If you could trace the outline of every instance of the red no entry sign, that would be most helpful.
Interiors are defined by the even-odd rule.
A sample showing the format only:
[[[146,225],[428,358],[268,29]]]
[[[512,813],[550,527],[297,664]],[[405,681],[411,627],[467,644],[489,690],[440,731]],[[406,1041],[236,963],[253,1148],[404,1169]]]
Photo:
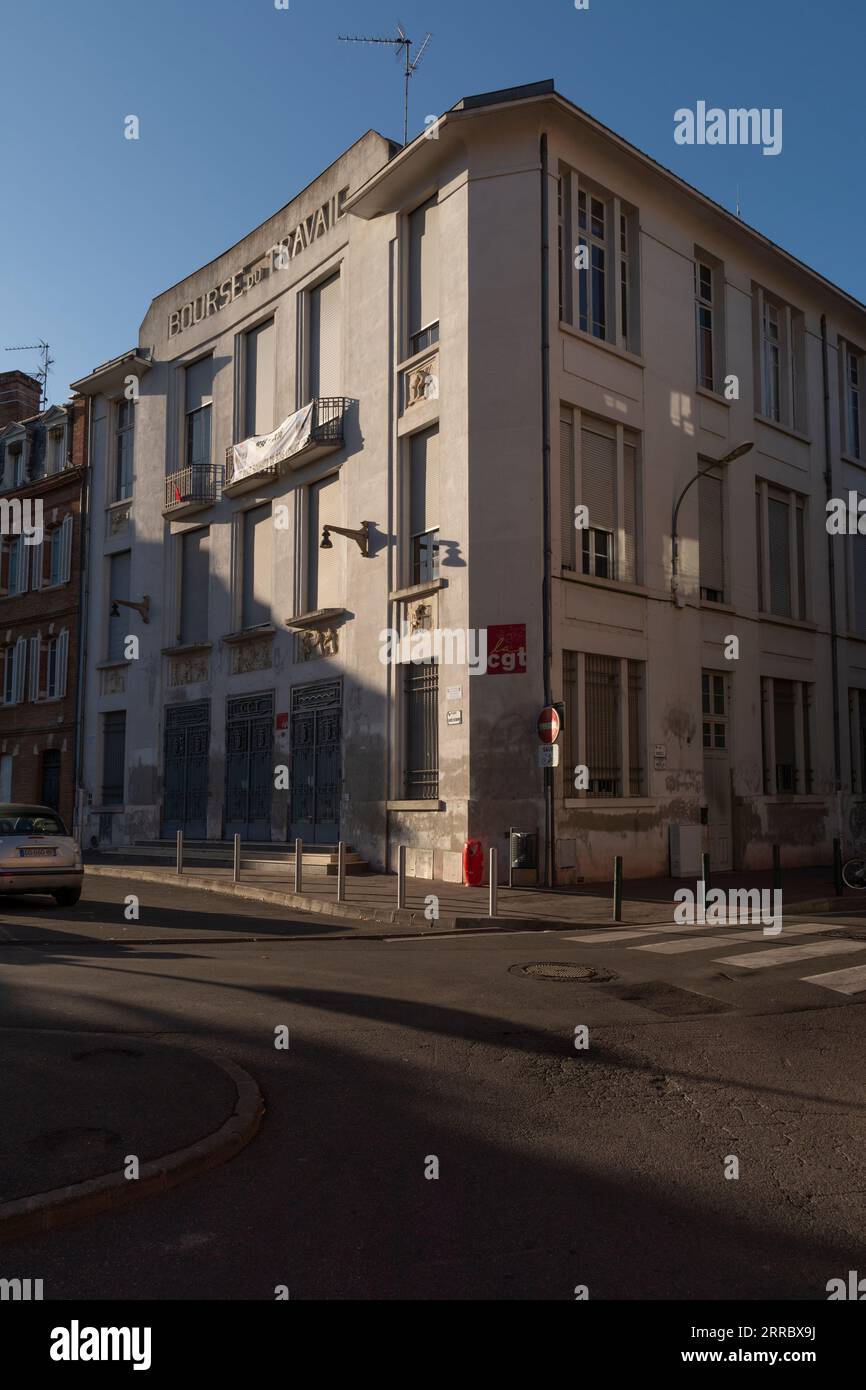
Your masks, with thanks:
[[[555,743],[560,731],[560,720],[556,709],[552,707],[545,707],[539,716],[537,726],[540,741],[545,744],[551,744]]]

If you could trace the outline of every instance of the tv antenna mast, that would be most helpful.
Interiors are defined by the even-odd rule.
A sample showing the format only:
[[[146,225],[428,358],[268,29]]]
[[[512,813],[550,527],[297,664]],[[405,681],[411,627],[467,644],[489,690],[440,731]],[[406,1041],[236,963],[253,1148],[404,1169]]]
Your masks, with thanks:
[[[5,351],[19,352],[24,351],[38,351],[41,356],[41,365],[33,375],[41,383],[41,409],[47,408],[48,402],[47,383],[50,366],[54,364],[54,359],[50,357],[49,345],[41,339],[37,344],[6,347]]]
[[[414,74],[432,40],[432,34],[428,32],[424,40],[412,56],[411,49],[413,41],[407,36],[404,27],[397,23],[397,37],[338,36],[339,40],[344,42],[378,44],[393,46],[399,60],[402,51],[404,62],[404,149],[408,141],[409,80]]]

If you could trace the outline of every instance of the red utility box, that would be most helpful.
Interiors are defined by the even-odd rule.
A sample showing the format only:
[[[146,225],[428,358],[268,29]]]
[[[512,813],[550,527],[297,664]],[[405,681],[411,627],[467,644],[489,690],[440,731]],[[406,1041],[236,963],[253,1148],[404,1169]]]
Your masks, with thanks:
[[[479,886],[483,884],[484,876],[484,854],[481,842],[476,839],[471,839],[464,842],[463,857],[463,877],[465,886]]]

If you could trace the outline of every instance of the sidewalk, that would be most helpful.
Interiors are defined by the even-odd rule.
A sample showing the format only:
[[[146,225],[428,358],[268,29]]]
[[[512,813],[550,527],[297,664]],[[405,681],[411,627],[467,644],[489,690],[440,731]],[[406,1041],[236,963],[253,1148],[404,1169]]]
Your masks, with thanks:
[[[429,932],[474,929],[535,929],[609,925],[613,922],[611,891],[598,883],[559,891],[499,887],[496,918],[489,917],[488,887],[474,888],[428,879],[406,879],[406,908],[398,909],[396,875],[372,874],[345,877],[345,901],[338,903],[336,877],[310,877],[303,882],[303,893],[295,896],[290,869],[244,869],[238,884],[233,883],[230,867],[212,866],[191,868],[179,876],[172,868],[147,866],[106,856],[91,856],[86,862],[86,873],[226,893],[252,901],[267,902],[360,925],[383,924]],[[866,911],[866,895],[846,894],[844,900],[834,897],[831,869],[788,870],[783,877],[784,909],[797,912]],[[695,884],[667,878],[625,882],[621,922],[639,925],[673,921],[675,890]],[[772,872],[716,875],[712,885],[723,888],[772,888]]]
[[[17,1029],[0,1030],[4,1066],[0,1070],[0,1112],[4,1117],[0,1141],[0,1241],[43,1230],[139,1199],[228,1160],[254,1136],[262,1114],[261,1096],[250,1077],[238,1068],[189,1049],[160,1044],[135,1035]],[[129,1155],[138,1158],[138,1178],[127,1177]]]

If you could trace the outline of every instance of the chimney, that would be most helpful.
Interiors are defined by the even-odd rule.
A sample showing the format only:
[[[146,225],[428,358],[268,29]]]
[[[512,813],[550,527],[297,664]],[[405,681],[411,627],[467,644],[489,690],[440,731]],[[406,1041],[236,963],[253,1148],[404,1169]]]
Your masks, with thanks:
[[[39,381],[20,371],[0,372],[0,430],[11,423],[19,422],[40,412],[41,386]]]

